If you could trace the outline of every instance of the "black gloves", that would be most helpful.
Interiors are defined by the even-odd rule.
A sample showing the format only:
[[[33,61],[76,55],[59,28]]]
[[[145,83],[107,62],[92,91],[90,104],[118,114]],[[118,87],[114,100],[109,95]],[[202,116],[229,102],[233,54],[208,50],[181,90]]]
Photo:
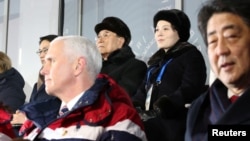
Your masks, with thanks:
[[[141,109],[140,107],[136,107],[137,112],[138,112],[140,117],[142,121],[146,121],[152,118],[154,118],[158,116],[160,116],[160,109],[158,109],[154,110],[156,109],[147,111]]]
[[[187,111],[188,109],[184,106],[186,105],[179,104],[168,97],[168,96],[165,95],[159,98],[158,99],[154,104],[154,109],[159,108],[161,112],[161,116],[164,118],[181,118],[185,117],[186,113],[187,115]],[[180,102],[180,99],[176,99],[179,100]]]
[[[154,104],[152,109],[148,111],[143,110],[138,104],[134,106],[136,107],[136,109],[140,116],[143,121],[147,121],[149,119],[154,118],[160,116],[163,118],[174,118],[183,117],[187,112],[187,108],[183,107],[185,106],[178,105],[172,101],[171,100],[168,96],[163,96],[159,98],[158,99]]]

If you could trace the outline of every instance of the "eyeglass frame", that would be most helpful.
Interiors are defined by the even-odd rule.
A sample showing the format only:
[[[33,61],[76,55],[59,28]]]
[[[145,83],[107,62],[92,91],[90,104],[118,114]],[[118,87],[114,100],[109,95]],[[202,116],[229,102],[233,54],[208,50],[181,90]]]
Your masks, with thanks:
[[[43,48],[45,49],[40,49],[37,51],[35,52],[39,55],[42,55],[40,54],[45,53],[46,54],[48,50],[48,48]]]

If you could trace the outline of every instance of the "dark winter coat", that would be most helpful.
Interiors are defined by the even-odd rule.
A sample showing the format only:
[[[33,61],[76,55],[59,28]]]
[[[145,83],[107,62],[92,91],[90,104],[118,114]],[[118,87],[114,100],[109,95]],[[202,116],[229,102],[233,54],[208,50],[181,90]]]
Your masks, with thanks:
[[[32,93],[30,99],[29,103],[30,102],[40,102],[53,98],[53,96],[47,94],[45,90],[45,84],[43,83],[39,88],[38,90],[37,87],[37,83],[35,83],[33,87]]]
[[[113,80],[106,75],[100,74],[92,87],[85,92],[72,109],[63,115],[59,116],[58,115],[61,103],[59,99],[54,98],[44,102],[34,104],[33,102],[26,105],[21,109],[26,113],[28,119],[21,128],[20,133],[23,133],[26,138],[37,141],[46,141],[50,140],[57,141],[109,141],[146,141],[146,137],[141,120],[133,106],[131,100],[125,91]]]
[[[25,82],[23,78],[19,72],[14,68],[10,68],[12,69],[5,71],[5,72],[0,74],[0,102],[4,102],[2,103],[7,106],[12,110],[10,111],[14,112],[21,106],[25,103],[26,96],[23,90],[24,86],[25,86]]]
[[[203,92],[205,88],[206,78],[206,67],[204,59],[200,51],[194,46],[187,42],[177,42],[175,46],[171,48],[166,52],[162,49],[159,50],[150,58],[148,71],[143,83],[138,90],[136,95],[133,98],[134,104],[137,108],[139,106],[143,109],[145,109],[145,102],[148,91],[151,85],[153,86],[151,99],[150,102],[150,110],[154,110],[153,105],[157,106],[161,112],[161,116],[154,118],[148,120],[144,122],[146,133],[149,141],[184,141],[185,124],[187,109],[185,106],[189,104]],[[156,82],[157,77],[158,77],[161,70],[163,71],[162,77],[160,82]],[[165,69],[161,69],[166,62],[168,62]]]
[[[221,81],[216,79],[209,90],[203,94],[191,104],[188,114],[187,121],[187,126],[185,138],[185,141],[191,141],[195,140],[200,141],[208,141],[208,125],[246,125],[250,126],[250,114],[249,110],[250,104],[250,90],[248,89],[232,104],[228,98],[227,93],[228,89],[226,87]]]
[[[136,91],[140,84],[141,84],[146,72],[147,68],[146,64],[143,61],[136,59],[134,54],[129,46],[125,46],[118,50],[117,50],[110,55],[107,60],[103,60],[103,66],[101,70],[101,73],[107,74],[111,77],[123,88],[127,91],[130,96],[133,96],[136,92]]]

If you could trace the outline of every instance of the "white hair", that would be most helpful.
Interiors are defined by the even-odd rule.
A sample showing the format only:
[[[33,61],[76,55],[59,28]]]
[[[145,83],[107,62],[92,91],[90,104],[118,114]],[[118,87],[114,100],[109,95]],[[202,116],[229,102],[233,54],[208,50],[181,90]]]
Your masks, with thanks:
[[[67,54],[69,54],[69,59],[73,59],[76,57],[84,57],[86,60],[88,72],[90,77],[94,79],[96,79],[96,77],[100,72],[102,65],[102,59],[101,55],[96,46],[93,42],[85,37],[81,36],[73,35],[69,35],[67,36],[63,36],[56,38],[53,42],[57,40],[62,40],[64,43],[64,48]]]

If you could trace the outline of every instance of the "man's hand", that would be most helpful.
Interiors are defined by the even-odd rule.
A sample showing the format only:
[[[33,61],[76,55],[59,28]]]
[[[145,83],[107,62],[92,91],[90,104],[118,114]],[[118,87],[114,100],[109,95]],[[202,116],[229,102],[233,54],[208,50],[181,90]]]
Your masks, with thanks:
[[[23,124],[26,119],[26,117],[25,113],[24,113],[21,111],[17,110],[15,114],[14,113],[12,119],[11,124],[14,125],[18,125]]]

